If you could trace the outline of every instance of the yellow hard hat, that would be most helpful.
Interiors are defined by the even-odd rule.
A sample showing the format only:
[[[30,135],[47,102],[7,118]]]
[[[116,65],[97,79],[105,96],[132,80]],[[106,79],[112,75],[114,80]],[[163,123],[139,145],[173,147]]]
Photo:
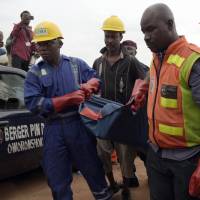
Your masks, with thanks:
[[[104,21],[102,28],[102,30],[107,31],[112,31],[123,32],[124,34],[125,30],[124,25],[120,18],[117,16],[112,16],[108,18]]]
[[[58,38],[64,39],[63,38],[62,34],[59,28],[56,24],[53,23],[48,21],[43,21],[45,22],[42,22],[37,25],[36,26],[34,30],[33,37],[33,42],[41,42],[51,40]]]

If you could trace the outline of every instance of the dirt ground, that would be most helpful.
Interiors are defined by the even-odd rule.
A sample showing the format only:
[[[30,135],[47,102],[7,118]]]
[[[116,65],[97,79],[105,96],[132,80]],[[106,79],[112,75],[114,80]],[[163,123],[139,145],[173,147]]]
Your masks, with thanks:
[[[0,182],[0,200],[52,200],[51,193],[47,185],[43,174],[41,170],[36,170],[36,171],[12,178],[5,180]],[[131,194],[132,200],[149,200],[149,193],[146,172],[142,161],[137,158],[135,164],[136,164],[137,174],[140,183],[140,187],[131,189]],[[86,183],[82,176],[74,173],[74,177],[72,187],[73,192],[74,196],[74,200],[95,200],[90,192]],[[115,178],[119,183],[121,180],[121,174],[119,169],[119,165],[113,165]],[[122,198],[119,191],[113,198],[113,200],[119,200]]]

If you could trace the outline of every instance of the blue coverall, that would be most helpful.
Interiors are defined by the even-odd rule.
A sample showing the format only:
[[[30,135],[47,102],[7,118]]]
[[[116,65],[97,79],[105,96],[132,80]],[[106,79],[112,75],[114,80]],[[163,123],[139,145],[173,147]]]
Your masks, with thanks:
[[[71,186],[72,178],[71,166],[73,162],[81,172],[85,178],[96,200],[105,200],[111,198],[111,194],[108,189],[102,165],[97,155],[95,138],[86,131],[82,123],[78,114],[78,106],[72,106],[63,111],[60,116],[56,116],[52,102],[52,97],[62,96],[68,93],[74,92],[77,88],[74,74],[70,62],[71,58],[61,55],[59,66],[53,67],[44,61],[42,61],[32,67],[27,74],[25,82],[25,102],[28,109],[48,119],[44,129],[43,165],[44,171],[48,179],[48,183],[51,189],[54,200],[72,200],[72,193],[70,185]],[[90,79],[96,75],[95,71],[88,66],[83,60],[76,58],[77,65],[79,68],[81,83],[87,82]],[[71,112],[73,116],[64,116]]]

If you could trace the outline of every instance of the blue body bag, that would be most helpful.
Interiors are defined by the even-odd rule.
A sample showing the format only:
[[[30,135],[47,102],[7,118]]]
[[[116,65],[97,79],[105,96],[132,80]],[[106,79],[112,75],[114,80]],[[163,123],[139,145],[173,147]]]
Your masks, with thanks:
[[[93,134],[97,137],[103,139],[111,140],[111,141],[130,145],[136,148],[143,149],[147,147],[148,129],[148,122],[146,110],[146,106],[137,111],[137,113],[133,113],[130,108],[130,105],[125,105],[109,100],[97,96],[93,96],[88,100],[86,101],[80,106],[79,111],[82,120],[85,126],[89,132]]]

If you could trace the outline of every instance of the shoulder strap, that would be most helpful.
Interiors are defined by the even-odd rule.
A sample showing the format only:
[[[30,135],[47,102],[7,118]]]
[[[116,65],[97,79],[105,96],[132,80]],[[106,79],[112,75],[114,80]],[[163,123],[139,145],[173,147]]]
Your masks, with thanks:
[[[79,88],[79,84],[82,82],[81,79],[81,75],[77,61],[77,59],[73,57],[69,57],[70,59],[70,64],[72,71],[74,75],[74,78],[76,86]]]

